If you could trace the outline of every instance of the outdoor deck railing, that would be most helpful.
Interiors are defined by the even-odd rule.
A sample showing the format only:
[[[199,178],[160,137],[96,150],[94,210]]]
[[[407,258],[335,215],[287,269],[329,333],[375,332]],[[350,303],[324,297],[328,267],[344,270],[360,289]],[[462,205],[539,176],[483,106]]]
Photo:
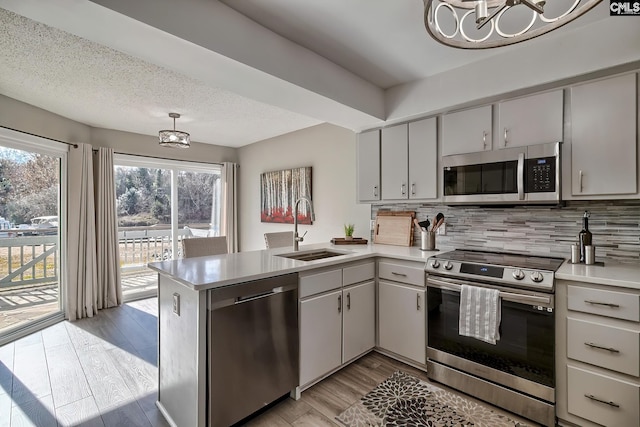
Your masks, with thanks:
[[[0,289],[45,283],[54,283],[58,281],[58,234],[48,235],[9,237],[0,237]],[[140,270],[146,268],[147,263],[172,258],[171,229],[156,229],[148,227],[136,227],[118,232],[120,259],[120,265],[123,270]],[[178,231],[178,239],[182,240],[185,236],[196,235],[201,232],[206,234],[206,230],[184,228]]]

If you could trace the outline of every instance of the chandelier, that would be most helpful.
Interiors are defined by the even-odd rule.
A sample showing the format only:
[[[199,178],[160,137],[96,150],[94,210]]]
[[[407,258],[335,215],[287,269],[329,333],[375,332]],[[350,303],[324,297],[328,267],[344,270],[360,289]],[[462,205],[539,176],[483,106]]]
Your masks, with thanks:
[[[531,39],[556,29],[579,17],[597,4],[602,0],[530,0],[424,0],[424,20],[425,26],[430,35],[439,42],[448,46],[465,49],[485,49],[513,44]]]
[[[190,144],[190,136],[188,132],[179,131],[175,129],[175,119],[180,118],[180,114],[176,113],[169,113],[169,117],[173,118],[173,130],[159,130],[159,142],[160,146],[166,147],[183,148],[189,148]]]

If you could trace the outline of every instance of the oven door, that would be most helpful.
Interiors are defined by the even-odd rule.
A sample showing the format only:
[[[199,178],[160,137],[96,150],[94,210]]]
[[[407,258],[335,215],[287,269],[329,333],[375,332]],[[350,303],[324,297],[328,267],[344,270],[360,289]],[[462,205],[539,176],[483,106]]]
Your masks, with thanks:
[[[431,360],[539,398],[551,402],[555,401],[555,376],[554,367],[555,329],[553,295],[517,289],[510,289],[467,281],[427,275],[427,292],[428,314],[427,322],[428,338],[427,356]],[[462,284],[500,289],[501,309],[500,340],[494,345],[469,337],[459,335],[460,290]]]

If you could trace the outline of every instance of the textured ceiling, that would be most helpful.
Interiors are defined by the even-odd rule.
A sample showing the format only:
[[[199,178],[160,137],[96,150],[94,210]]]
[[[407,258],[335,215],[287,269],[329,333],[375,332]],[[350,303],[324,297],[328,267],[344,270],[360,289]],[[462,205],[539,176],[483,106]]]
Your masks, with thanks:
[[[249,99],[228,91],[206,85],[198,81],[13,13],[0,8],[0,93],[88,125],[156,136],[159,129],[171,129],[174,123],[168,116],[168,112],[178,112],[183,116],[176,120],[176,128],[190,133],[193,141],[229,146],[240,146],[321,123],[315,119]]]

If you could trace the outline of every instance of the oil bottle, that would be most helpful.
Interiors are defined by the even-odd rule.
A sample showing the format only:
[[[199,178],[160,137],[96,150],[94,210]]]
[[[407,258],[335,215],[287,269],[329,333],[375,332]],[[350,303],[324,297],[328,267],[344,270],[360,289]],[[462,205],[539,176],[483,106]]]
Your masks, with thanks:
[[[585,211],[583,215],[583,227],[578,236],[579,240],[580,248],[580,262],[585,262],[585,246],[592,245],[592,233],[588,229],[588,220],[590,216],[590,211]]]

